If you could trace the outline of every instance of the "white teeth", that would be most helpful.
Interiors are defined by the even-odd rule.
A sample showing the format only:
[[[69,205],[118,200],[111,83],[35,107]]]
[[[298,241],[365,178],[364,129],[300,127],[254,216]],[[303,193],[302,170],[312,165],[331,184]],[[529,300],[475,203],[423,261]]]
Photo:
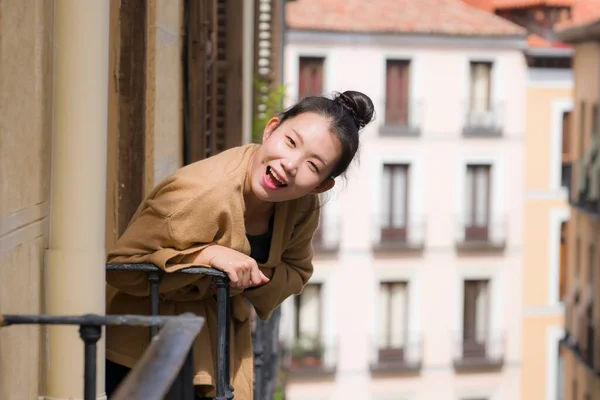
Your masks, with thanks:
[[[277,175],[275,171],[271,168],[270,169],[271,174],[276,181],[283,185],[285,185],[285,181],[284,183]]]

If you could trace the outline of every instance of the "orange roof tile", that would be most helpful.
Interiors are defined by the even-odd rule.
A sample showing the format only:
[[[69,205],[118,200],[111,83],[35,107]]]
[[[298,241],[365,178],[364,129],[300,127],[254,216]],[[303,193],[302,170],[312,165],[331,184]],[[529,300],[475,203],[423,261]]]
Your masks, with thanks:
[[[471,6],[457,0],[296,0],[286,4],[286,22],[291,29],[306,30],[358,32],[395,32],[454,35],[497,36],[525,36],[526,30],[498,16]]]
[[[571,20],[561,23],[556,26],[556,31],[565,31],[565,30],[581,26],[586,25],[600,19],[600,0],[573,0],[573,4],[571,10]]]
[[[571,48],[571,46],[567,44],[561,42],[555,41],[549,41],[539,36],[534,34],[530,34],[527,39],[528,48]]]

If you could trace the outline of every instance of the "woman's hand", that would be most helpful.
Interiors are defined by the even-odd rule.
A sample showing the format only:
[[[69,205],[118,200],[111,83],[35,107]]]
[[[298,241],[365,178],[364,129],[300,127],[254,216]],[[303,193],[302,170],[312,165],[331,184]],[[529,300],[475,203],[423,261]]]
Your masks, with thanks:
[[[207,265],[227,273],[230,280],[231,287],[245,289],[251,286],[257,286],[269,282],[269,279],[260,270],[255,260],[244,254],[224,246],[216,245],[211,245],[200,252],[196,258],[195,262]]]

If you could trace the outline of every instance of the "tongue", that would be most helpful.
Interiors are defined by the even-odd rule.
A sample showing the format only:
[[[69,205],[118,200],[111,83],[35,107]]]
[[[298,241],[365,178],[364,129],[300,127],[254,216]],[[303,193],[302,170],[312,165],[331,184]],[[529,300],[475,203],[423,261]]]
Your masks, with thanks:
[[[271,172],[267,174],[268,179],[271,184],[277,187],[279,187],[282,185],[272,176],[272,172]]]

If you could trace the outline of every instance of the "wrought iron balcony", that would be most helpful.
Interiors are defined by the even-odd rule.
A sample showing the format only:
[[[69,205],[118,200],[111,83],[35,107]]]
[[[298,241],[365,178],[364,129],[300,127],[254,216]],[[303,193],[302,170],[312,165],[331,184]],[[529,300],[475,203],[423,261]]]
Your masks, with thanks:
[[[228,400],[233,399],[233,389],[230,378],[230,343],[231,311],[230,291],[229,280],[226,273],[212,268],[202,267],[189,267],[173,273],[180,274],[193,274],[209,276],[213,278],[216,287],[217,313],[217,328],[216,393],[215,400]],[[159,284],[166,272],[152,264],[106,264],[106,271],[137,271],[146,272],[149,283],[151,304],[150,315],[155,318],[159,313]],[[188,395],[188,391],[175,393],[169,400],[182,399],[193,399],[194,392]],[[150,340],[155,336],[159,327],[151,324],[150,335]],[[193,380],[193,373],[189,372],[184,378],[189,381]]]
[[[500,102],[488,102],[488,106],[479,108],[472,104],[467,103],[465,116],[465,120],[463,128],[463,135],[466,137],[499,137],[503,135],[504,111],[504,103]]]
[[[84,390],[83,399],[88,400],[95,400],[97,391],[96,374],[97,356],[97,348],[96,344],[102,335],[102,327],[108,325],[120,325],[162,327],[156,340],[152,340],[142,357],[116,391],[110,400],[122,400],[135,398],[157,400],[193,399],[195,394],[193,383],[193,354],[191,350],[194,340],[204,325],[204,319],[189,313],[172,317],[120,315],[110,315],[104,316],[94,315],[72,316],[38,315],[0,315],[0,328],[16,325],[32,324],[41,325],[79,325],[80,336],[84,344]]]
[[[339,218],[331,219],[327,218],[323,218],[313,237],[313,248],[316,254],[334,254],[338,252],[340,247],[340,222]]]
[[[376,252],[386,253],[387,252],[419,252],[423,250],[425,246],[426,224],[425,219],[421,217],[415,217],[409,216],[405,223],[394,226],[387,222],[387,217],[377,216],[373,231],[373,250]],[[386,220],[385,224],[382,220]]]
[[[399,374],[416,374],[420,372],[422,366],[423,344],[422,340],[415,335],[409,335],[409,338],[399,343],[392,343],[388,340],[378,339],[373,341],[374,344],[371,356],[370,369],[372,373]]]
[[[491,334],[487,332],[466,334],[464,332],[456,335],[456,342],[454,358],[454,366],[456,370],[461,372],[478,371],[501,369],[504,363],[504,334]]]
[[[572,174],[571,180],[574,184],[571,191],[570,204],[572,206],[596,219],[600,217],[600,159],[595,148],[592,148],[581,158],[576,161],[571,168]]]
[[[395,118],[389,118],[386,116],[383,124],[379,130],[379,135],[387,137],[418,137],[421,133],[421,128],[423,117],[423,100],[410,100],[406,106],[406,109],[401,110],[399,117]],[[385,104],[385,100],[383,100],[381,104]]]
[[[301,377],[320,376],[334,376],[337,369],[337,345],[335,341],[326,341],[322,339],[314,337],[303,337],[284,344],[283,357],[284,355],[284,368],[288,371],[291,376]]]
[[[506,218],[499,218],[493,219],[487,218],[483,218],[481,222],[475,221],[471,218],[465,218],[464,216],[457,219],[457,228],[456,246],[457,250],[465,252],[498,251],[504,250],[506,246],[508,225]]]

